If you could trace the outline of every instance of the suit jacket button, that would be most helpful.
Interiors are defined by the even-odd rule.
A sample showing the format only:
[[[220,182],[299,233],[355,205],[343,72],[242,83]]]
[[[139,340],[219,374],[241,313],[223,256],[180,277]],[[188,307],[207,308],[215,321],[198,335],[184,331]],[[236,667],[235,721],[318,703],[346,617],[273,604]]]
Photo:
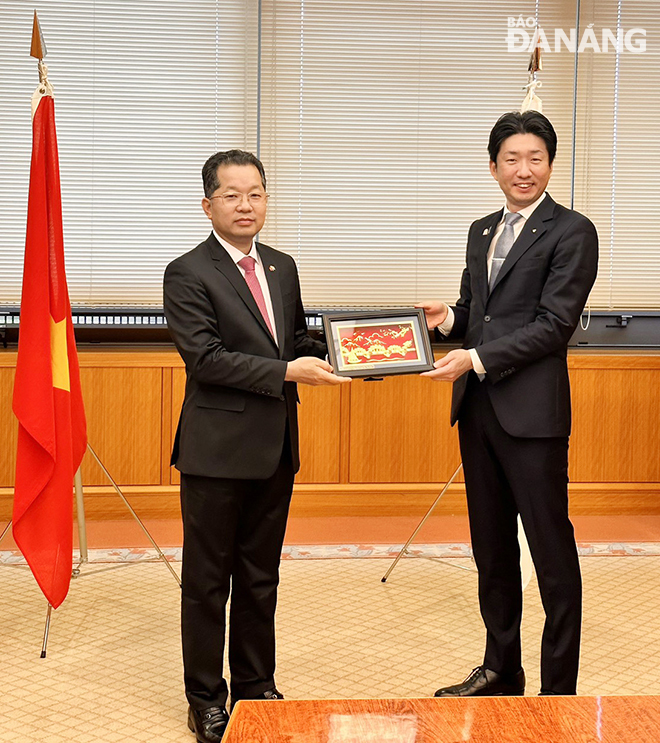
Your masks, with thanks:
[[[487,314],[484,318],[485,323],[486,322],[490,322],[491,321],[491,317],[488,315]]]

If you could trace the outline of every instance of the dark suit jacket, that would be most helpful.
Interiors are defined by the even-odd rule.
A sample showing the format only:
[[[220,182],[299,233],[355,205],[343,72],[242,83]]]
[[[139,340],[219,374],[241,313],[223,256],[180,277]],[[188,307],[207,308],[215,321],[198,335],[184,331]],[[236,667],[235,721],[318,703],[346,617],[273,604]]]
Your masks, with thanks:
[[[274,341],[241,272],[227,252],[212,234],[193,250],[174,260],[166,269],[164,283],[164,306],[170,333],[185,363],[187,377],[185,397],[172,454],[172,463],[185,474],[238,479],[266,479],[273,474],[280,460],[288,420],[294,470],[299,469],[296,384],[284,381],[286,362],[305,355],[325,357],[326,346],[308,336],[295,262],[290,256],[258,243],[257,248],[263,262],[272,301],[279,347]]]
[[[487,374],[485,381],[493,407],[501,425],[510,435],[520,437],[569,436],[571,423],[570,393],[566,358],[568,342],[576,327],[596,276],[598,257],[598,237],[594,226],[589,219],[558,204],[547,193],[545,198],[530,216],[504,262],[491,292],[488,288],[487,253],[497,225],[502,217],[502,209],[474,222],[469,230],[466,265],[462,278],[460,298],[454,310],[456,320],[448,339],[464,338],[463,348],[476,348]],[[454,382],[452,405],[452,425],[458,419],[467,381],[467,374]]]

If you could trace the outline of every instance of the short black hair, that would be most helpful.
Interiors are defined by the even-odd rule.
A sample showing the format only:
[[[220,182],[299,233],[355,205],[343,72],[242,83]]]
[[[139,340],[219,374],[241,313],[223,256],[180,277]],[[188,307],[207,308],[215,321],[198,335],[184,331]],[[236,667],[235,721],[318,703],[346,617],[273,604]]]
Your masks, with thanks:
[[[220,166],[229,165],[253,165],[259,172],[264,190],[266,190],[266,180],[265,171],[262,163],[256,156],[249,152],[237,149],[234,149],[217,153],[213,155],[207,160],[202,169],[202,176],[204,191],[206,198],[210,198],[220,185],[217,176],[217,171]]]
[[[556,155],[557,143],[557,135],[549,119],[538,111],[528,110],[523,113],[517,112],[506,113],[499,118],[490,133],[488,148],[490,160],[496,163],[502,143],[511,135],[532,133],[544,141],[549,155],[549,161],[551,165]]]

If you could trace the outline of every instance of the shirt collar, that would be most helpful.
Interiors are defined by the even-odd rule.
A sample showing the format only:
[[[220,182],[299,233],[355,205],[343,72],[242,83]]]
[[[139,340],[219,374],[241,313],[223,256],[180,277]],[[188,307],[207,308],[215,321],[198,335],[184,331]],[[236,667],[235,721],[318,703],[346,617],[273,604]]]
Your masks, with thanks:
[[[229,243],[218,235],[214,228],[213,230],[213,234],[220,244],[228,253],[232,259],[236,264],[247,255],[242,251]],[[247,256],[254,258],[257,263],[261,264],[261,260],[258,252],[256,246],[254,239],[253,239],[251,247]]]
[[[534,202],[530,205],[516,212],[523,217],[526,222],[534,211],[540,204],[546,196],[547,192],[545,190],[542,195]],[[510,211],[505,202],[502,218],[500,223],[503,222],[506,216]]]

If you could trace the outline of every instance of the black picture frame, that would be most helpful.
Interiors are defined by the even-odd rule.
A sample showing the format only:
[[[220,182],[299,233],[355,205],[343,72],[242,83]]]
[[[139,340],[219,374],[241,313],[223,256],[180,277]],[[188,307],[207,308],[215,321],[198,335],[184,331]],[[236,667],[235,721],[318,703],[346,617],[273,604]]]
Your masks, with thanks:
[[[434,359],[423,309],[402,308],[376,311],[352,311],[324,313],[323,323],[330,362],[336,375],[356,378],[375,377],[418,373],[432,369]]]

